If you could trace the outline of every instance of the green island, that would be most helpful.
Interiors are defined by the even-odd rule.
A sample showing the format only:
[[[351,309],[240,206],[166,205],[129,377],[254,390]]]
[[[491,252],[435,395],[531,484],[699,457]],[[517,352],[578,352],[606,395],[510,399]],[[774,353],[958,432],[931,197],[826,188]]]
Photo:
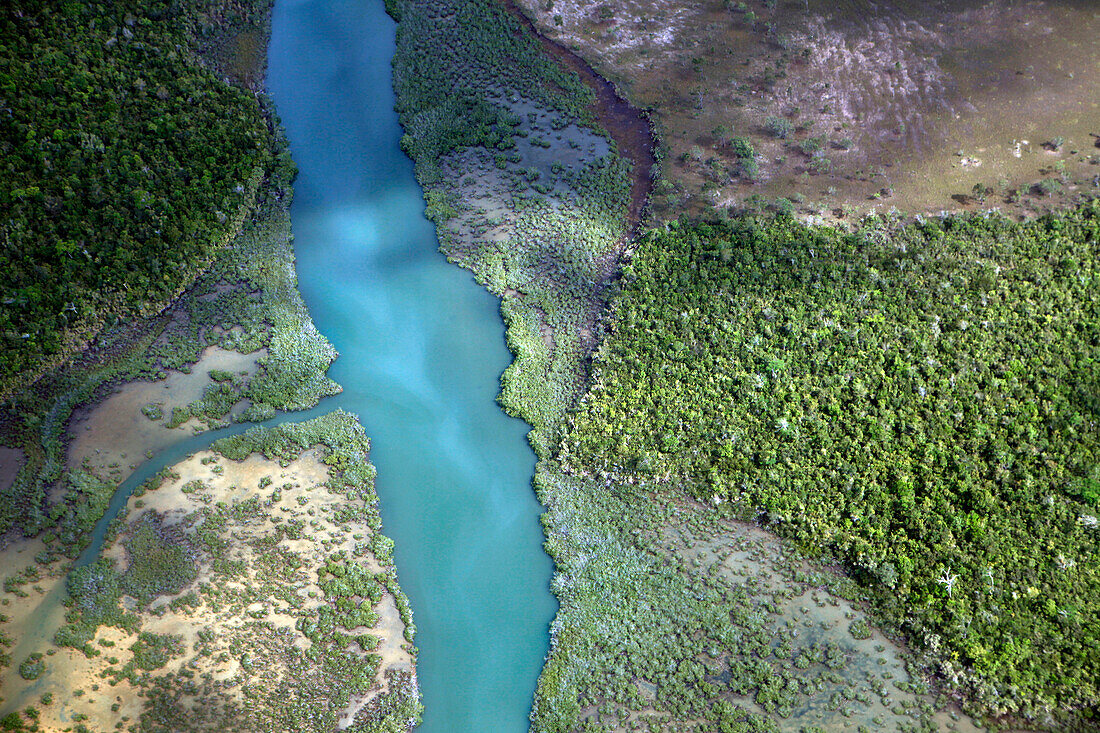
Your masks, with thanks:
[[[383,0],[397,27],[392,79],[402,136],[443,254],[498,298],[512,362],[501,376],[500,408],[526,422],[557,611],[529,712],[533,733],[648,731],[711,733],[1090,731],[1100,726],[1100,301],[1100,213],[1096,118],[1076,106],[1095,95],[1097,15],[1068,2],[830,3],[814,0],[515,0]],[[264,79],[272,0],[50,2],[0,10],[0,151],[3,161],[0,338],[0,729],[409,731],[431,714],[420,701],[414,608],[399,586],[393,541],[383,535],[369,441],[357,418],[341,410],[290,423],[280,413],[313,409],[342,388],[325,374],[337,352],[315,326],[297,287],[289,217],[296,169]],[[155,452],[218,428],[230,432],[143,480],[113,515],[116,492]]]

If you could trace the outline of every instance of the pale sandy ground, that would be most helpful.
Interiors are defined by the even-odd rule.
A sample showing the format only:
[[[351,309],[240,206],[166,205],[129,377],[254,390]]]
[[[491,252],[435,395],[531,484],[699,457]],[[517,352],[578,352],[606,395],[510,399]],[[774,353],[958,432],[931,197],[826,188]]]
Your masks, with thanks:
[[[122,481],[145,459],[145,450],[157,451],[192,433],[198,421],[191,420],[173,429],[165,428],[173,407],[183,407],[201,398],[206,387],[213,383],[207,374],[212,370],[223,370],[238,376],[242,371],[251,376],[257,369],[257,360],[266,354],[264,348],[247,355],[212,346],[205,349],[199,361],[192,366],[190,374],[170,370],[166,379],[155,381],[138,380],[121,385],[109,396],[96,404],[76,411],[69,425],[67,465],[70,470],[78,469],[86,460],[91,471],[101,477]],[[164,416],[158,420],[150,420],[140,410],[149,403],[161,405]]]
[[[198,577],[176,594],[155,598],[141,614],[141,631],[177,636],[185,652],[154,672],[157,676],[186,669],[214,689],[217,705],[240,701],[251,672],[242,668],[242,656],[229,648],[254,649],[257,656],[272,648],[307,648],[312,644],[296,627],[297,615],[325,604],[316,573],[332,553],[344,550],[352,556],[356,545],[370,536],[370,529],[334,523],[328,515],[349,503],[346,497],[327,490],[328,467],[320,461],[320,451],[310,450],[285,467],[256,454],[236,463],[205,450],[171,467],[180,478],[167,480],[160,488],[129,500],[126,511],[130,522],[152,510],[162,518],[163,524],[192,536],[203,524],[202,510],[223,502],[230,506],[256,497],[266,504],[259,516],[231,519],[218,534],[232,543],[224,557],[244,563],[244,575],[229,579],[214,574],[210,555],[198,550]],[[36,634],[39,650],[54,652],[47,659],[47,671],[35,682],[22,681],[15,665],[0,670],[5,712],[38,702],[44,692],[53,694],[54,703],[41,708],[43,730],[61,730],[72,725],[75,716],[84,715],[99,729],[108,730],[120,722],[136,720],[143,707],[142,691],[123,680],[115,685],[100,675],[106,667],[120,668],[133,657],[129,650],[137,636],[102,626],[93,645],[103,653],[91,659],[72,649],[54,647],[48,641],[61,618],[46,618],[37,607],[42,595],[26,586],[27,600],[5,592],[0,598],[4,613],[12,619],[0,627],[7,635]],[[404,627],[392,596],[387,592],[373,610],[382,617],[369,633],[381,639],[374,652],[382,658],[374,690],[352,699],[341,719],[343,727],[351,724],[358,709],[389,688],[384,673],[393,670],[413,671],[413,659],[404,642]],[[308,524],[302,540],[281,539],[279,547],[295,554],[302,564],[285,583],[298,599],[299,610],[281,599],[264,595],[262,572],[255,562],[265,537],[273,536],[279,524],[297,519]],[[23,567],[43,548],[39,539],[11,545],[0,554],[3,567]],[[124,543],[129,534],[129,527],[103,552],[124,568],[130,563]],[[263,683],[273,684],[284,672],[273,655],[262,670]],[[196,608],[170,606],[171,601],[197,590],[204,602]],[[202,589],[205,584],[215,585],[225,602],[210,603]],[[179,489],[194,480],[202,485],[188,494]],[[364,560],[370,571],[380,570],[372,557]],[[271,502],[272,492],[279,487],[282,495],[278,502]],[[190,705],[210,705],[209,700],[196,698]],[[135,608],[134,600],[124,595],[124,606]],[[44,592],[59,582],[40,583]],[[260,489],[262,478],[273,482]],[[345,630],[358,635],[368,629]],[[34,650],[21,645],[22,655]]]
[[[21,585],[11,591],[0,591],[0,618],[5,619],[0,625],[0,651],[10,656],[12,663],[10,667],[0,667],[0,711],[6,713],[9,707],[4,701],[11,698],[11,691],[16,684],[22,684],[17,667],[34,651],[43,651],[53,633],[43,628],[43,606],[52,606],[53,611],[45,625],[54,629],[64,621],[64,608],[47,600],[58,598],[63,591],[65,563],[55,562],[45,566],[36,563],[35,556],[47,549],[41,537],[27,538],[10,534],[0,552],[0,573],[5,579],[32,567],[37,571],[40,578]]]
[[[121,482],[143,461],[147,450],[156,451],[193,432],[192,420],[172,430],[164,427],[173,406],[184,406],[202,397],[204,389],[212,383],[207,372],[216,369],[252,375],[266,350],[242,354],[213,346],[206,349],[189,374],[170,370],[166,379],[153,382],[141,380],[124,384],[100,402],[77,410],[69,424],[67,466],[71,471],[85,465],[102,478]],[[41,579],[20,586],[17,592],[0,592],[0,613],[8,620],[0,624],[0,651],[11,655],[13,665],[0,671],[0,700],[13,700],[11,689],[24,683],[18,676],[18,665],[32,652],[51,647],[52,632],[64,621],[64,608],[54,601],[61,592],[68,561],[63,560],[44,565],[36,563],[35,556],[47,549],[41,538],[27,539],[15,532],[0,540],[0,576],[7,578],[30,566],[36,569]],[[0,446],[0,489],[9,487],[25,461],[23,451]],[[17,696],[33,702],[44,692],[52,692],[56,697],[71,688],[59,689],[40,680]],[[161,404],[165,416],[157,421],[149,420],[140,409],[151,402]],[[54,487],[50,499],[55,502],[61,498]],[[0,702],[0,709],[11,710],[10,703]]]

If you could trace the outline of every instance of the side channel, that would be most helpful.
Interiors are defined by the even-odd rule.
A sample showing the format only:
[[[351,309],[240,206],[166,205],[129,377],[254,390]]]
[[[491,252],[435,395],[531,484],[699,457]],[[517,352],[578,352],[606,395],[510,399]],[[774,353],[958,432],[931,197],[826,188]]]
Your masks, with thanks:
[[[503,415],[495,402],[500,375],[509,362],[498,301],[439,253],[434,227],[424,218],[422,192],[398,143],[402,133],[394,110],[390,61],[394,48],[394,27],[380,0],[278,0],[274,12],[267,79],[300,171],[291,208],[300,288],[317,326],[342,354],[329,373],[346,391],[333,402],[359,415],[371,441],[384,526],[397,545],[395,555],[402,586],[414,607],[419,651],[418,676],[425,702],[423,732],[525,731],[538,673],[548,648],[548,626],[557,605],[548,589],[553,565],[541,547],[540,507],[530,486],[535,458],[526,441],[527,425]]]

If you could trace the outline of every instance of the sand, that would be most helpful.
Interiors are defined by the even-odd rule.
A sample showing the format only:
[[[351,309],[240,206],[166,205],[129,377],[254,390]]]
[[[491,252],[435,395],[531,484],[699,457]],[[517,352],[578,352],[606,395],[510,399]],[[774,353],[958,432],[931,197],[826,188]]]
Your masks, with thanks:
[[[0,446],[0,492],[6,491],[11,486],[14,481],[16,476],[25,463],[25,455],[23,451],[19,449]]]
[[[165,379],[157,381],[138,380],[120,385],[108,396],[96,404],[76,410],[69,424],[67,466],[74,471],[86,462],[91,471],[102,478],[121,482],[144,460],[146,451],[157,451],[202,428],[197,420],[192,419],[175,428],[166,428],[173,407],[183,407],[201,398],[206,387],[213,383],[209,376],[210,370],[223,370],[235,375],[250,376],[256,372],[258,359],[266,354],[264,348],[247,355],[212,346],[206,348],[189,373],[170,371]],[[141,412],[148,405],[160,406],[163,417],[153,420]]]
[[[334,512],[355,503],[323,486],[329,471],[316,448],[284,466],[255,454],[238,463],[205,450],[171,467],[177,475],[159,488],[130,498],[125,511],[127,525],[102,553],[124,569],[131,564],[126,545],[137,522],[155,516],[168,535],[186,538],[196,562],[196,579],[176,591],[153,599],[143,610],[134,598],[123,596],[122,605],[138,612],[141,632],[175,636],[183,652],[149,674],[163,678],[202,680],[179,698],[178,704],[195,715],[196,730],[221,715],[248,729],[266,724],[249,716],[245,692],[248,685],[298,684],[296,668],[283,653],[289,649],[308,650],[313,644],[299,628],[299,618],[314,616],[317,608],[328,603],[318,581],[318,570],[341,549],[351,556],[372,531],[331,517]],[[75,649],[55,647],[49,640],[61,620],[56,615],[43,622],[39,602],[61,579],[53,578],[40,584],[42,593],[26,585],[27,599],[6,591],[0,598],[9,621],[0,627],[8,636],[35,634],[36,644],[19,644],[23,656],[36,648],[48,654],[46,671],[33,683],[20,678],[16,665],[0,670],[6,711],[37,703],[45,692],[53,695],[53,703],[40,707],[42,728],[59,731],[84,715],[101,730],[135,721],[148,702],[149,687],[123,679],[116,683],[104,672],[123,669],[130,660],[137,634],[101,626],[92,645],[101,653],[90,658]],[[354,695],[337,717],[342,728],[352,723],[358,710],[388,690],[387,671],[414,672],[414,661],[404,640],[404,627],[392,595],[387,592],[373,608],[380,618],[373,628],[345,629],[353,635],[368,633],[380,639],[373,653],[381,657],[374,687],[367,693]],[[4,567],[23,567],[44,547],[39,539],[11,544],[0,555]],[[226,544],[223,552],[212,554],[196,537],[215,516],[224,517],[216,536]],[[304,522],[305,530],[296,540],[279,535],[279,528],[294,522]],[[373,557],[366,557],[363,564],[372,572],[382,569]],[[365,659],[369,654],[354,645],[346,652]],[[291,565],[272,565],[272,558],[292,558]],[[253,507],[240,513],[218,507]]]

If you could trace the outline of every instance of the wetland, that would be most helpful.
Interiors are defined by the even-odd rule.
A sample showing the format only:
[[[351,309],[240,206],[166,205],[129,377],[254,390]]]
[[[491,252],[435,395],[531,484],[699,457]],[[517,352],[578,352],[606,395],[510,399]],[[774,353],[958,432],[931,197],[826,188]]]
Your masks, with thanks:
[[[216,85],[256,142],[223,166],[241,181],[212,214],[217,239],[157,288],[157,306],[62,318],[71,329],[16,354],[0,419],[1,715],[5,729],[568,731],[1090,730],[1095,721],[1097,433],[1095,220],[1097,15],[1087,2],[882,3],[527,0],[280,0],[276,3],[220,1],[141,16],[84,8],[105,49],[148,54],[166,16]],[[52,28],[72,7],[6,16],[7,27]],[[37,302],[25,288],[12,303],[30,313]],[[34,201],[23,180],[11,200]],[[107,138],[107,159],[129,143]]]

